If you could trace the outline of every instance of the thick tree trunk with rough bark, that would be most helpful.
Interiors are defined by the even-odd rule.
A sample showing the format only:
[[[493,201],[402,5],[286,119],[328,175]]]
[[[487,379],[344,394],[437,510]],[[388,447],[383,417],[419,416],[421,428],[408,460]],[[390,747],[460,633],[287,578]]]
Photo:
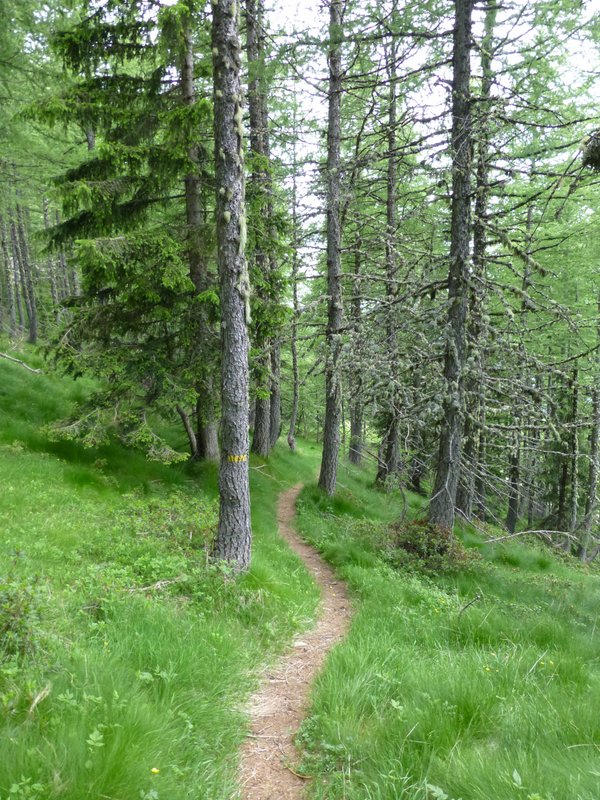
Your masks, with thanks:
[[[453,57],[451,150],[452,158],[452,184],[451,235],[447,322],[444,367],[445,391],[444,404],[444,417],[442,422],[436,476],[429,508],[429,521],[451,529],[454,522],[454,510],[460,467],[463,425],[464,373],[466,354],[466,326],[471,226],[471,183],[470,179],[472,152],[470,81],[470,59],[472,0],[456,0]]]
[[[329,91],[327,147],[327,277],[328,299],[327,352],[325,371],[325,417],[323,429],[323,451],[318,486],[331,496],[335,492],[340,441],[341,401],[341,388],[339,363],[342,345],[341,334],[343,315],[340,250],[341,246],[341,227],[340,204],[341,180],[340,169],[341,124],[342,68],[341,57],[342,13],[342,0],[329,0]]]
[[[217,460],[219,456],[217,411],[215,402],[213,374],[215,370],[214,357],[206,343],[212,339],[208,330],[210,324],[205,311],[198,307],[197,312],[198,325],[197,336],[200,353],[199,375],[197,383],[196,422],[197,430],[194,434],[196,442],[195,458]],[[191,145],[187,151],[192,167],[184,179],[187,232],[187,254],[190,275],[197,297],[210,287],[207,259],[203,244],[205,236],[205,210],[203,206],[200,167],[200,154],[198,145]],[[181,64],[181,88],[183,105],[191,108],[197,103],[194,82],[194,57],[191,21],[188,21],[183,30],[183,48]]]
[[[212,44],[214,79],[214,114],[217,238],[221,311],[221,402],[222,406],[220,471],[219,475],[220,509],[218,531],[212,554],[213,559],[227,561],[234,571],[246,570],[250,563],[252,534],[251,529],[249,483],[248,380],[248,331],[250,290],[245,254],[246,233],[242,105],[242,87],[240,79],[241,57],[239,41],[239,8],[236,0],[216,0],[212,6]]]
[[[254,423],[251,449],[253,453],[265,457],[269,455],[270,451],[270,397],[257,396],[254,405]],[[268,363],[266,358],[262,360],[262,369],[268,372],[267,363]]]

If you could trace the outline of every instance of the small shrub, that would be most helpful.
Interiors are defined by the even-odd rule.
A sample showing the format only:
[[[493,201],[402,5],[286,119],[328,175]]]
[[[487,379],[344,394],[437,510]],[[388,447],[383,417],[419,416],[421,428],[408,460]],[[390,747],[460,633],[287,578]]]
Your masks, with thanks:
[[[474,551],[466,549],[462,542],[456,538],[450,529],[432,524],[427,519],[417,519],[406,522],[393,524],[390,529],[391,537],[391,546],[389,552],[389,557],[394,566],[418,568],[426,572],[439,573],[468,569],[480,557]]]
[[[36,607],[34,586],[30,583],[7,580],[0,577],[0,658],[7,657],[24,656],[33,649],[36,612]]]

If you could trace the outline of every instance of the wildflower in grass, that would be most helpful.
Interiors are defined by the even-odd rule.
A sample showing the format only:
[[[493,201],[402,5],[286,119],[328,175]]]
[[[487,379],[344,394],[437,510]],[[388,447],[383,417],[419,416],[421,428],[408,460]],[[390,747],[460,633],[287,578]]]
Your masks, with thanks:
[[[159,774],[160,770],[159,768],[154,767],[150,770],[153,775]]]

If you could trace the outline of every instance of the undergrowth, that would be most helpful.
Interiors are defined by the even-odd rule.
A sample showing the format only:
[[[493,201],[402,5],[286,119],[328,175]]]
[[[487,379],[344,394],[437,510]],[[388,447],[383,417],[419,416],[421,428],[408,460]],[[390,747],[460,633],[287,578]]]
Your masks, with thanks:
[[[337,495],[329,499],[314,487],[306,487],[299,500],[299,525],[305,538],[315,544],[348,582],[355,597],[356,615],[348,638],[334,650],[316,684],[310,713],[297,738],[304,755],[301,769],[315,777],[311,796],[320,800],[594,800],[600,797],[599,736],[600,673],[598,620],[600,577],[540,545],[511,543],[486,544],[474,530],[462,529],[452,555],[442,531],[429,547],[425,545],[424,500],[416,495],[374,491],[371,478],[358,470],[344,466]]]
[[[89,384],[29,373],[19,366],[0,360],[0,736],[0,800],[80,800],[85,797],[118,800],[229,800],[234,797],[237,751],[244,734],[243,703],[255,684],[251,676],[313,617],[319,593],[294,554],[282,544],[277,534],[275,504],[278,493],[291,484],[314,477],[318,448],[301,442],[296,457],[281,446],[268,464],[253,460],[251,471],[255,544],[251,572],[233,581],[207,562],[206,552],[214,533],[217,511],[216,470],[214,466],[162,465],[116,443],[87,449],[72,441],[52,441],[44,431],[53,421],[65,417],[90,388]],[[185,443],[178,427],[164,431],[179,451]],[[33,350],[17,356],[46,369]]]

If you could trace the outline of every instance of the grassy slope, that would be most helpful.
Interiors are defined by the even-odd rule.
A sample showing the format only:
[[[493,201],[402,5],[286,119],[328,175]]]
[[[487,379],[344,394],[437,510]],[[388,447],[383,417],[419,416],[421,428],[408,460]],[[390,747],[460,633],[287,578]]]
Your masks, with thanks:
[[[317,777],[313,797],[331,800],[435,800],[597,800],[600,796],[600,631],[596,628],[600,606],[600,578],[554,558],[545,550],[519,544],[483,546],[485,558],[471,573],[431,579],[390,568],[377,553],[378,526],[400,515],[400,497],[376,493],[365,474],[344,468],[340,475],[342,487],[334,500],[325,499],[315,488],[307,487],[300,498],[300,526],[305,537],[316,544],[349,582],[358,599],[356,618],[348,639],[332,655],[314,693],[312,712],[298,739],[306,751],[304,767]],[[408,494],[408,514],[415,517],[423,501]],[[482,598],[461,611],[478,593]],[[464,533],[473,543],[479,540],[471,533]]]
[[[236,749],[242,735],[240,707],[252,686],[250,674],[313,615],[318,593],[297,560],[277,539],[274,501],[281,488],[314,477],[318,452],[309,444],[296,459],[282,447],[268,468],[254,462],[252,473],[254,556],[252,571],[237,582],[225,582],[207,568],[202,545],[216,514],[215,470],[158,465],[116,445],[88,451],[73,443],[49,443],[41,426],[65,414],[86,386],[26,372],[23,368],[0,359],[0,627],[5,652],[0,651],[0,797],[79,800],[84,797],[129,800],[231,799]],[[180,581],[155,591],[138,591],[142,587],[177,577]]]
[[[232,584],[207,570],[201,545],[215,518],[215,471],[160,466],[115,445],[95,451],[48,441],[40,426],[65,414],[85,386],[25,372],[21,367],[0,360],[0,628],[10,622],[9,649],[26,652],[0,657],[0,798],[151,800],[232,798],[235,752],[241,737],[239,707],[252,685],[247,676],[313,614],[317,593],[297,561],[277,540],[274,503],[278,490],[297,481],[312,481],[319,453],[309,444],[295,457],[281,449],[268,467],[253,462],[253,516],[256,544],[251,573]],[[378,526],[399,516],[399,496],[376,493],[363,473],[342,468],[338,497],[329,501],[311,486],[301,496],[300,528],[342,572],[356,593],[358,613],[348,640],[334,652],[316,688],[312,713],[299,738],[307,750],[306,767],[318,776],[314,797],[348,799],[595,800],[600,796],[598,634],[599,578],[569,567],[536,548],[497,545],[471,574],[432,579],[391,569],[377,553]],[[180,581],[155,592],[130,591],[173,577]],[[421,499],[408,495],[408,515],[418,515]],[[460,612],[479,593],[482,599]]]

